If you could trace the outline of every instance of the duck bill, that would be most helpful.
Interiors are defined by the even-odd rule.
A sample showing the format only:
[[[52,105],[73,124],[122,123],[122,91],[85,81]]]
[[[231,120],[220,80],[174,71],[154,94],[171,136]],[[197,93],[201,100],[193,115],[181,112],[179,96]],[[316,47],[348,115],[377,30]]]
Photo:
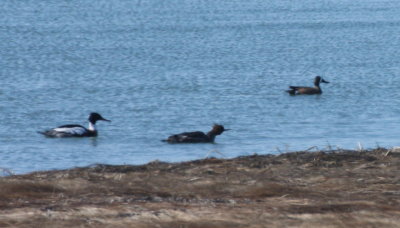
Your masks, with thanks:
[[[329,82],[323,79],[320,81],[323,83],[329,83]]]
[[[112,121],[104,118],[100,119],[100,120],[108,122],[110,122]]]

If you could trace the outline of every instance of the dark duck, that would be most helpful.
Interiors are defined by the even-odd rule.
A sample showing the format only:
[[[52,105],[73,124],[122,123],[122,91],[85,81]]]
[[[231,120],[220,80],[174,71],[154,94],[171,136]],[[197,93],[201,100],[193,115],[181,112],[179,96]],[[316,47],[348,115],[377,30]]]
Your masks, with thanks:
[[[163,140],[162,141],[170,143],[213,143],[217,135],[221,135],[224,131],[230,130],[231,129],[226,129],[221,125],[215,124],[211,130],[206,135],[205,133],[200,131],[190,132],[184,132],[182,133],[169,136],[167,139]]]
[[[57,138],[66,137],[94,137],[98,134],[95,126],[96,122],[100,120],[103,121],[112,122],[111,121],[104,118],[99,114],[97,113],[92,113],[89,115],[88,122],[89,120],[88,128],[82,127],[84,126],[74,124],[66,125],[59,126],[59,127],[44,131],[39,133],[44,135],[47,137]]]
[[[314,80],[314,87],[309,87],[293,86],[289,86],[290,90],[285,91],[287,92],[291,95],[300,95],[304,94],[307,95],[322,94],[322,91],[320,87],[320,83],[329,83],[329,82],[324,80],[322,77],[318,76],[316,76]]]

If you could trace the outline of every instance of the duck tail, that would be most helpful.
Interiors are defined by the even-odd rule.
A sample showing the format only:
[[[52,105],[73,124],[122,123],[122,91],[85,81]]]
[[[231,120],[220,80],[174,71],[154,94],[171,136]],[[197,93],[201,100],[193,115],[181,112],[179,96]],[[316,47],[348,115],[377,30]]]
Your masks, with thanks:
[[[50,134],[49,133],[48,131],[37,131],[37,133],[45,136],[50,138],[55,137],[57,136]]]
[[[291,95],[295,95],[296,94],[296,90],[294,89],[290,89],[292,90],[287,90],[285,91]]]

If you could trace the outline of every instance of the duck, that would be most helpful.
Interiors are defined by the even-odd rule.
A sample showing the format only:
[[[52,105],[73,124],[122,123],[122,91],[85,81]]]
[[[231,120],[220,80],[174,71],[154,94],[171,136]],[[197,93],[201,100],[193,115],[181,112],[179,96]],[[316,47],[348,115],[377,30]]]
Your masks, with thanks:
[[[314,80],[314,87],[307,87],[293,86],[289,86],[290,90],[285,91],[287,92],[291,95],[300,95],[304,94],[307,95],[322,94],[322,91],[320,87],[320,83],[329,83],[329,82],[324,80],[321,76],[316,76]]]
[[[162,141],[170,143],[214,143],[216,135],[220,135],[225,131],[232,130],[230,129],[225,129],[223,125],[215,124],[214,124],[211,130],[206,134],[205,133],[200,131],[188,132],[184,132],[179,134],[175,134],[170,136],[166,139],[162,140]]]
[[[88,120],[89,121],[88,125],[88,129],[80,125],[74,124],[63,125],[55,128],[43,131],[38,133],[42,134],[47,137],[54,138],[76,137],[95,137],[99,134],[98,133],[95,126],[96,122],[100,120],[102,121],[111,122],[110,120],[103,118],[100,114],[93,112],[94,113],[90,113]]]

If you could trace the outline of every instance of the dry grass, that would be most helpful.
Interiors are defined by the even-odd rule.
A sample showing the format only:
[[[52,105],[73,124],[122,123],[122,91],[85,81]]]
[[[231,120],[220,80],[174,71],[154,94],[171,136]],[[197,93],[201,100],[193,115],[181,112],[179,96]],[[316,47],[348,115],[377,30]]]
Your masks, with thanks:
[[[103,165],[59,171],[39,172],[23,175],[0,178],[0,227],[134,227],[259,227],[398,227],[400,223],[400,154],[379,148],[369,151],[296,152],[278,155],[258,155],[228,159],[209,159],[178,163],[169,163],[155,162],[139,166],[117,166]]]

